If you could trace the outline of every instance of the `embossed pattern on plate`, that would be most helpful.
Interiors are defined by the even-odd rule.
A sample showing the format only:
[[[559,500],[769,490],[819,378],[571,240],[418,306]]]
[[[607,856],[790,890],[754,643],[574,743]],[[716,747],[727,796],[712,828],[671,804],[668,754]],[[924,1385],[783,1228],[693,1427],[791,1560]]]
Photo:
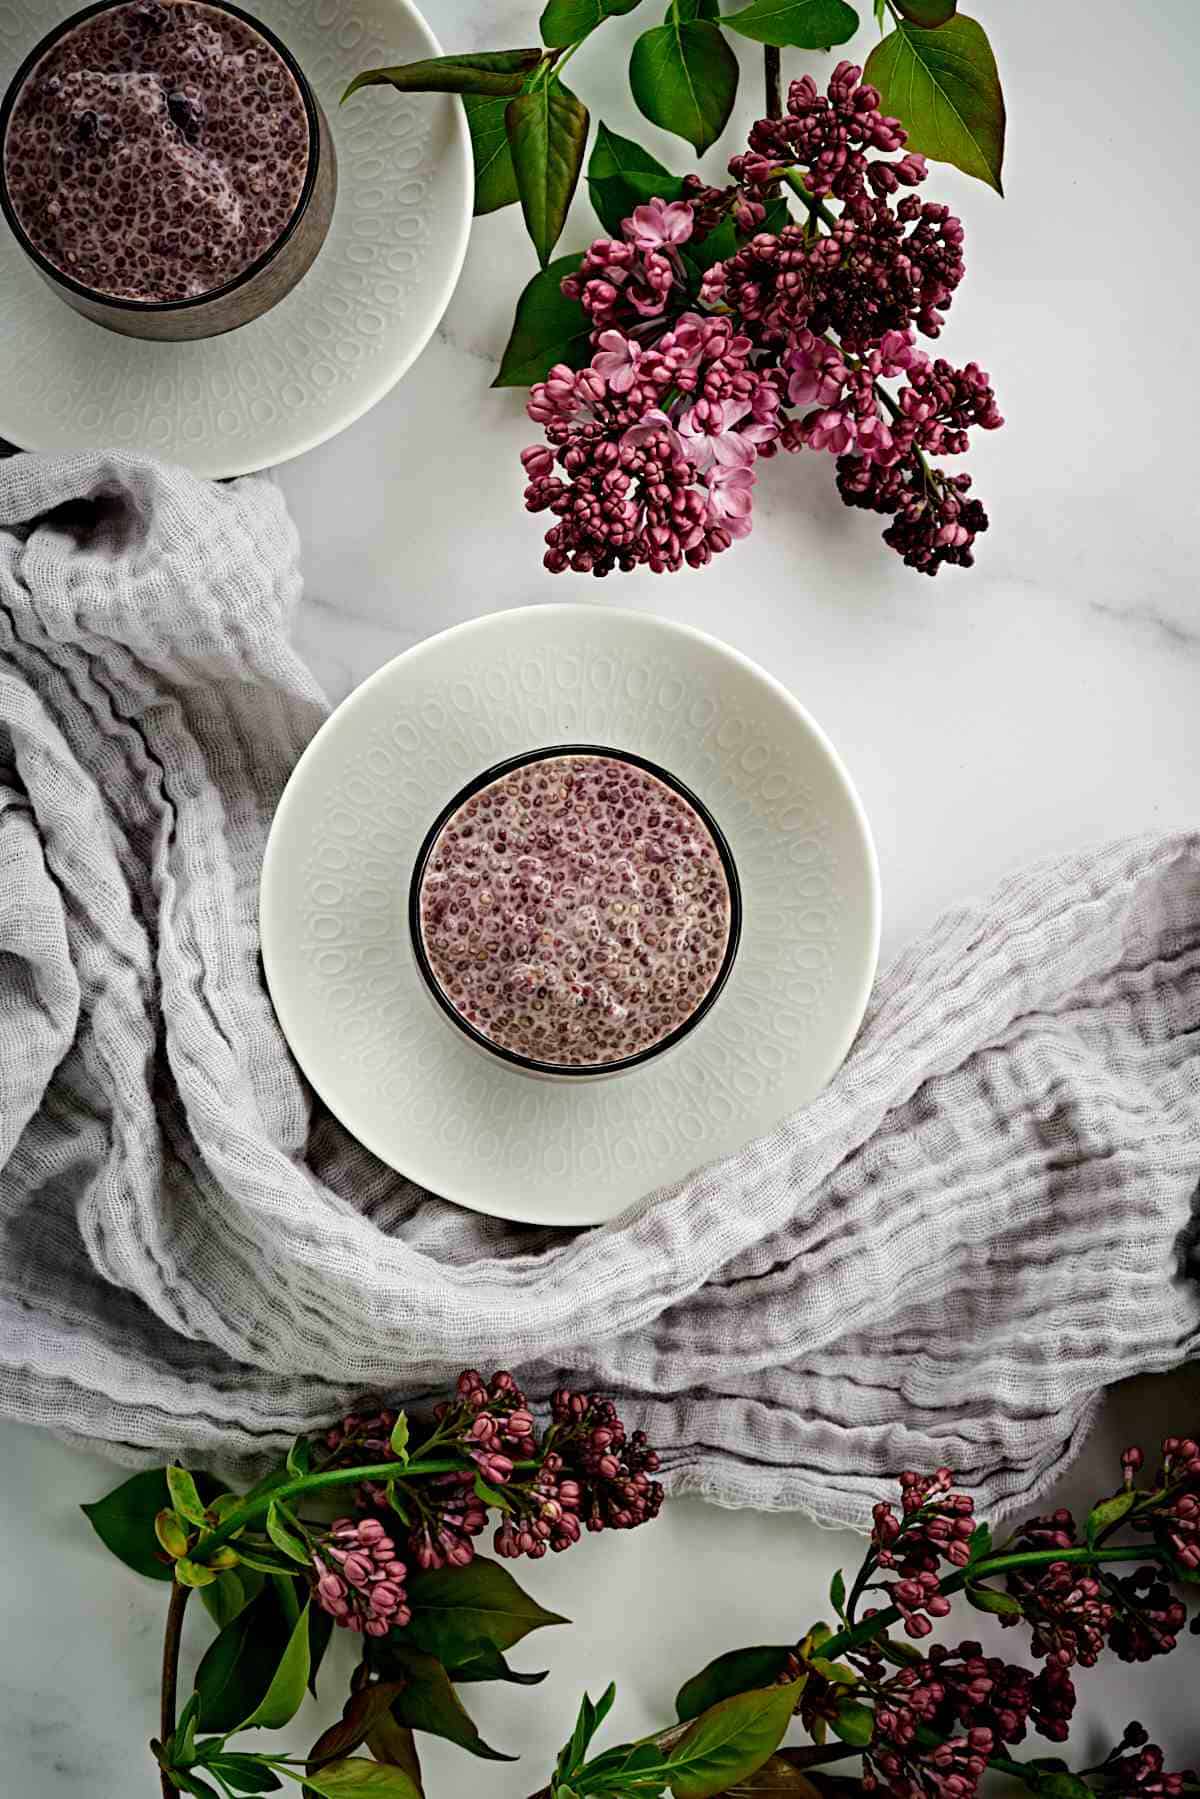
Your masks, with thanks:
[[[264,959],[274,1004],[297,1059],[330,1108],[374,1153],[441,1194],[479,1210],[540,1223],[584,1224],[612,1216],[644,1193],[738,1147],[815,1094],[839,1065],[859,1024],[874,972],[879,930],[878,878],[869,829],[849,779],[831,746],[795,700],[766,674],[711,637],[644,615],[570,604],[496,614],[446,632],[395,659],[358,689],[329,720],[298,765],[276,815],[265,859],[261,911]],[[642,754],[671,770],[704,800],[728,838],[744,889],[743,941],[727,987],[706,1020],[662,1060],[601,1083],[539,1081],[488,1057],[457,1034],[424,994],[408,940],[405,902],[415,855],[433,817],[471,776],[507,756],[562,741],[597,741]]]
[[[291,48],[326,110],[338,151],[339,191],[330,233],[313,267],[288,297],[264,317],[221,337],[180,345],[123,338],[79,316],[48,289],[0,220],[0,291],[4,295],[0,351],[0,435],[24,449],[102,447],[153,453],[212,477],[237,474],[283,461],[337,433],[377,402],[412,363],[434,330],[458,278],[469,232],[473,178],[462,110],[453,98],[367,90],[338,105],[346,84],[358,70],[439,54],[436,40],[409,0],[245,0],[245,5]],[[0,92],[32,45],[62,18],[79,9],[80,0],[0,0]]]

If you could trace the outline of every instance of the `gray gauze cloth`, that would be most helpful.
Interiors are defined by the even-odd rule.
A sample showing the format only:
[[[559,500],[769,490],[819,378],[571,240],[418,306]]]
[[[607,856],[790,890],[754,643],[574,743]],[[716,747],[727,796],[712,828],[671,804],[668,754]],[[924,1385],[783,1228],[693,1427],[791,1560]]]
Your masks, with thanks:
[[[672,1490],[858,1524],[896,1470],[949,1464],[995,1514],[1033,1499],[1081,1443],[1106,1382],[1194,1357],[1200,1337],[1196,1201],[1200,1126],[1200,836],[1147,839],[1070,857],[1012,879],[983,907],[952,912],[883,976],[852,1055],[823,1096],[763,1139],[590,1232],[535,1231],[476,1216],[433,1197],[372,1159],[313,1101],[282,1040],[259,971],[255,898],[266,832],[287,776],[326,711],[319,689],[286,640],[299,589],[296,536],[276,487],[260,477],[218,487],[145,459],[15,456],[0,476],[0,1412],[141,1461],[173,1452],[223,1469],[254,1462],[373,1391],[421,1401],[466,1365],[515,1367],[540,1398],[565,1374],[612,1393],[660,1447]]]

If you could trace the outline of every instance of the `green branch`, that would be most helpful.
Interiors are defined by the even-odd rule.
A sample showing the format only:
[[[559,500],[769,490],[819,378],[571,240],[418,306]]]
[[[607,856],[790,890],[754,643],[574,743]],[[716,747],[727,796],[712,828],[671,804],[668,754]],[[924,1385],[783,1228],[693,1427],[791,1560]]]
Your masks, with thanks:
[[[299,1495],[347,1485],[356,1485],[368,1480],[389,1480],[403,1482],[443,1473],[464,1471],[467,1463],[461,1457],[404,1464],[397,1461],[338,1469],[302,1476],[273,1488],[246,1502],[228,1515],[193,1551],[191,1559],[200,1563],[208,1562],[211,1555],[255,1519],[265,1514],[272,1505]]]

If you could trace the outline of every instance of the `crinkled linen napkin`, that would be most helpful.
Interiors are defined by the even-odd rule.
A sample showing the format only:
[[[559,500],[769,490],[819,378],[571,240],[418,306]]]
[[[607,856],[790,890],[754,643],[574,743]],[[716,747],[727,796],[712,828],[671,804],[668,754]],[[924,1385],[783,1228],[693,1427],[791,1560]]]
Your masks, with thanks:
[[[662,1448],[670,1486],[734,1505],[801,1508],[827,1521],[862,1523],[882,1481],[902,1468],[950,1464],[995,1514],[1032,1500],[1079,1445],[1106,1383],[1200,1354],[1200,1058],[1200,835],[1136,841],[1065,859],[1010,880],[985,906],[951,913],[882,977],[855,1049],[828,1091],[768,1137],[590,1232],[534,1231],[474,1216],[429,1195],[374,1161],[315,1103],[286,1052],[259,974],[255,893],[265,836],[284,781],[326,707],[286,637],[299,586],[296,537],[276,487],[259,477],[217,487],[148,460],[15,456],[0,466],[0,1412],[141,1461],[175,1451],[221,1468],[260,1457],[374,1389],[420,1399],[468,1364],[515,1366],[539,1396],[567,1369],[615,1394]]]

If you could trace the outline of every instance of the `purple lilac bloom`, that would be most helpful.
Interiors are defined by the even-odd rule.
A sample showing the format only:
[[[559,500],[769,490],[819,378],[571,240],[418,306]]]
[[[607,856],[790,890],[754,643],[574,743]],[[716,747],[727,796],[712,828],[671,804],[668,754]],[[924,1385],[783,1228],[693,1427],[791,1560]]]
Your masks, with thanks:
[[[378,1519],[368,1518],[357,1521],[345,1518],[335,1522],[313,1556],[313,1580],[316,1603],[340,1625],[367,1636],[381,1636],[411,1621],[405,1587],[406,1567],[396,1556],[394,1542]]]
[[[809,76],[791,84],[785,117],[757,122],[747,151],[729,162],[734,184],[721,190],[689,175],[680,200],[650,199],[623,221],[620,237],[596,239],[561,287],[580,303],[591,327],[591,359],[581,370],[558,364],[530,393],[528,415],[545,430],[546,442],[523,451],[528,510],[552,513],[544,564],[553,572],[667,571],[704,564],[750,530],[755,463],[782,450],[825,449],[837,458],[837,486],[844,503],[888,517],[883,539],[914,569],[933,575],[946,563],[971,566],[974,541],[989,525],[967,477],[935,467],[929,458],[961,455],[972,429],[992,430],[1003,424],[988,377],[974,362],[958,368],[917,348],[916,333],[935,338],[964,272],[962,226],[946,207],[913,193],[929,173],[856,65],[842,61],[822,95]],[[773,232],[761,229],[786,173],[802,185],[804,216]],[[729,220],[741,235],[732,253],[696,275],[692,252]],[[901,377],[898,393],[883,384]]]

